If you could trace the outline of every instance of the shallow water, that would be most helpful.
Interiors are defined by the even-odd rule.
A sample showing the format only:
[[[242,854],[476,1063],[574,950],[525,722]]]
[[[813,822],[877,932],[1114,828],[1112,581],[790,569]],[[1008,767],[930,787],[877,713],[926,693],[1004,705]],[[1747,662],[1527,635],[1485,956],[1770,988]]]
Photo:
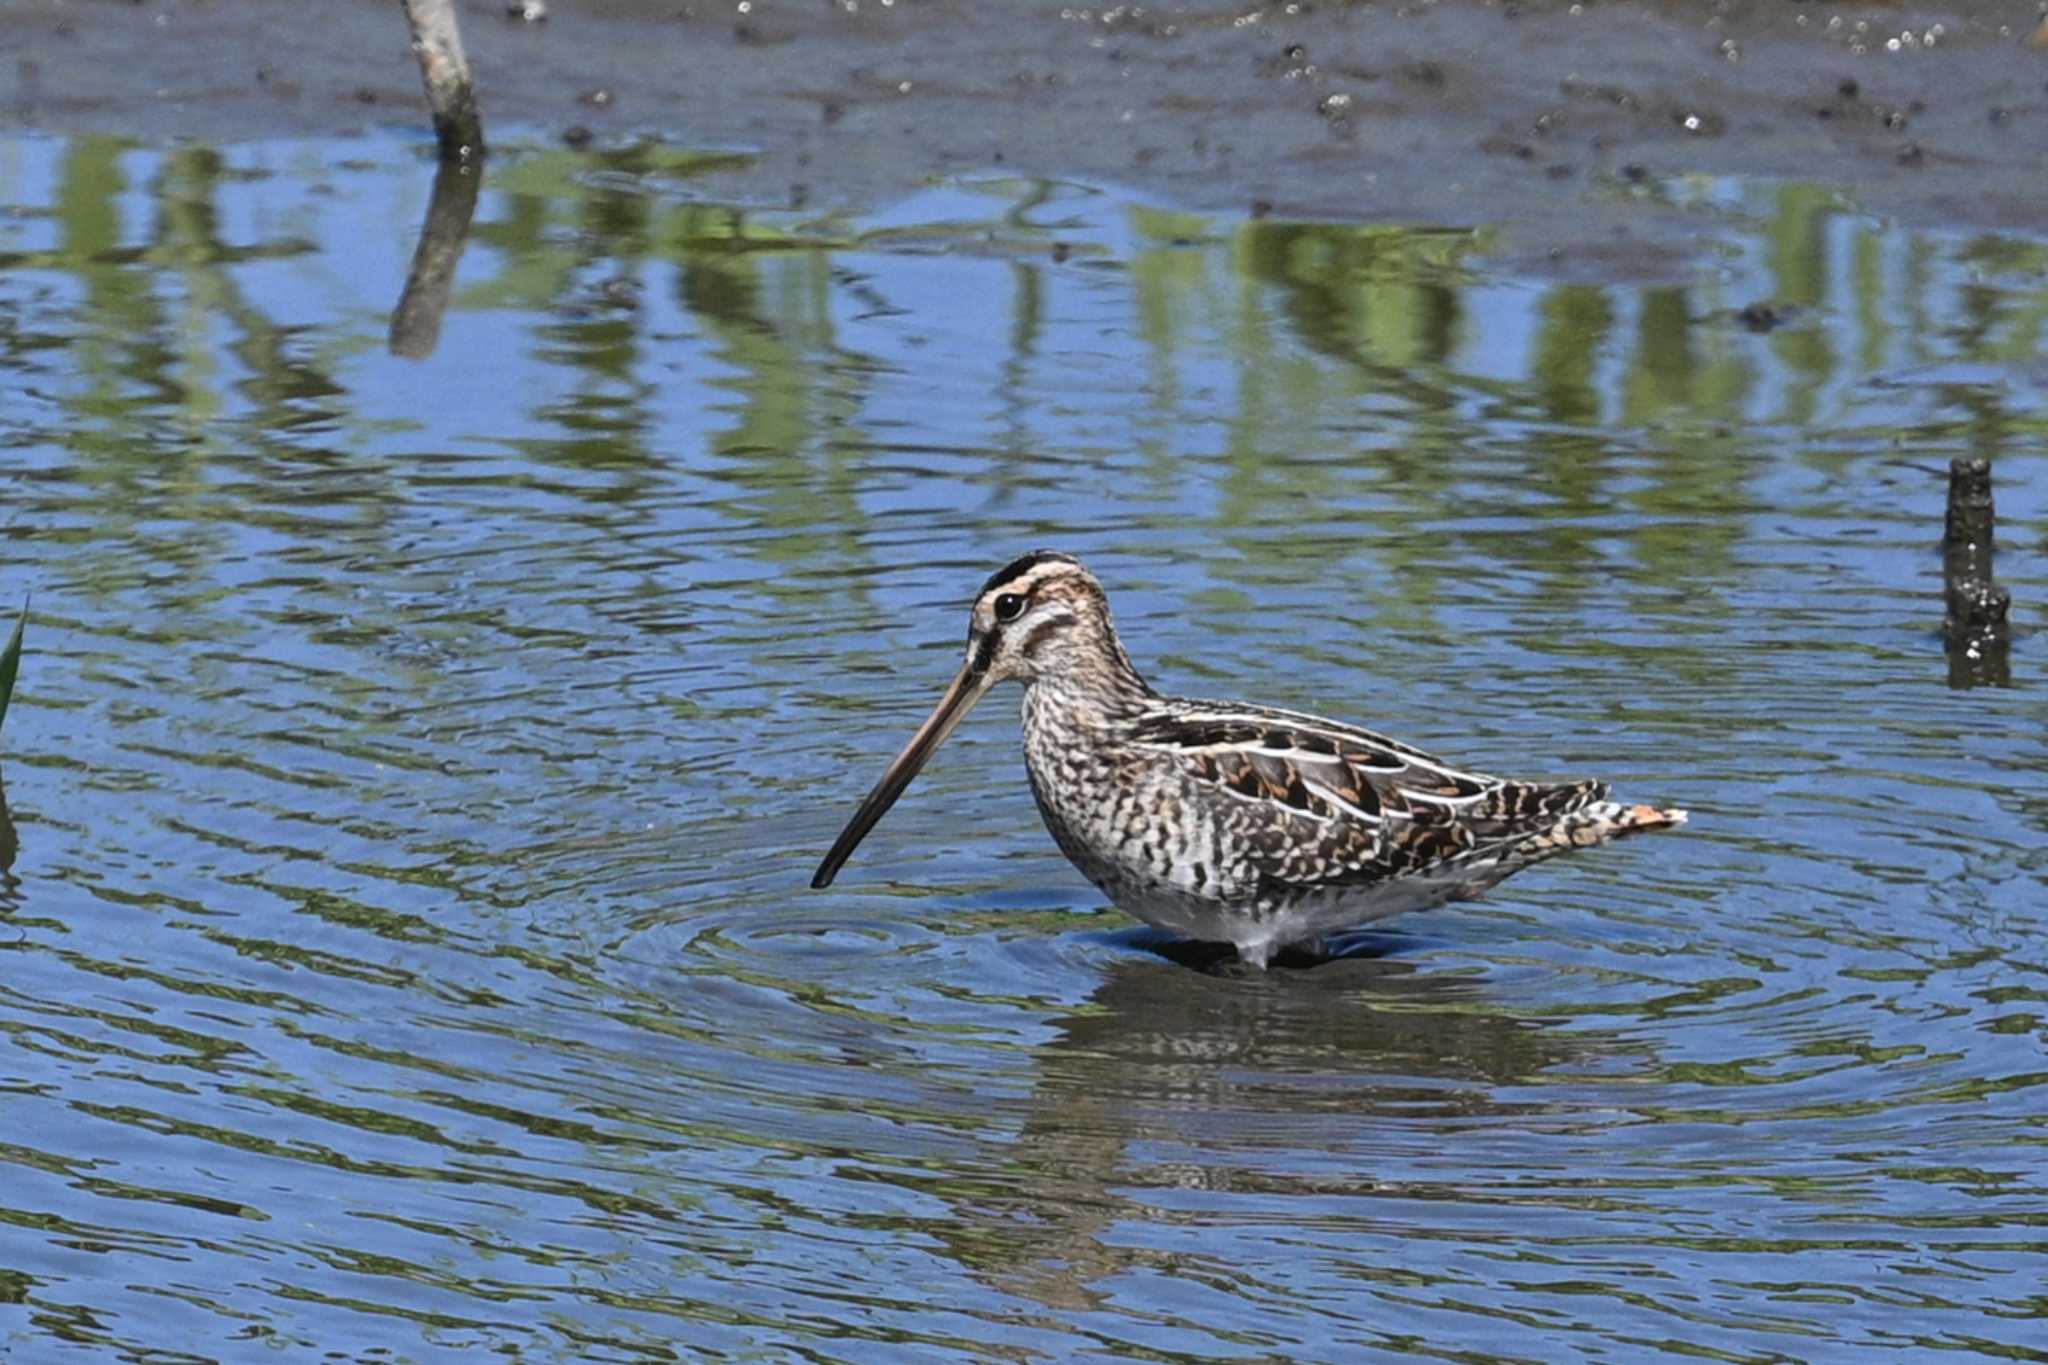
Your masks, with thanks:
[[[714,1353],[838,1360],[1436,1356],[1810,1359],[1878,1345],[1951,1358],[2048,1358],[2048,835],[2039,627],[2048,534],[2048,240],[1898,228],[1823,186],[1699,181],[1615,187],[1690,211],[1699,233],[1683,282],[1629,283],[1625,262],[1502,265],[1488,231],[1290,224],[1181,213],[1096,187],[980,178],[861,213],[714,202],[696,187],[720,157],[646,142],[580,155],[531,142],[494,158],[433,358],[394,359],[385,339],[433,177],[406,137],[215,146],[26,138],[0,148],[0,437],[6,447],[1,592],[34,594],[21,686],[0,738],[13,853],[0,887],[0,1347],[23,1358],[434,1358],[465,1347],[615,1361]],[[1312,969],[1206,973],[1099,901],[1040,829],[1021,775],[1011,701],[983,707],[825,893],[805,889],[815,859],[951,673],[972,588],[1010,554],[1044,543],[1081,552],[1106,580],[1132,653],[1162,687],[1332,712],[1494,770],[1608,776],[1623,795],[1690,807],[1693,827],[1526,873],[1481,902],[1391,921]],[[1939,637],[1941,468],[1965,453],[1993,457],[2017,627],[2010,686],[1952,690]],[[1738,310],[1762,301],[1783,325],[1752,332]]]

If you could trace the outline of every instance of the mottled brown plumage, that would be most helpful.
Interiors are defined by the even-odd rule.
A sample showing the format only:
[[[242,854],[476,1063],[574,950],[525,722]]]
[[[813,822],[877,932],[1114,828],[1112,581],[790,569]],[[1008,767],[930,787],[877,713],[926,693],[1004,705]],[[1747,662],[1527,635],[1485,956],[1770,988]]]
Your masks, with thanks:
[[[1519,869],[1566,851],[1685,822],[1685,812],[1609,802],[1603,782],[1519,782],[1462,770],[1382,735],[1312,716],[1257,706],[1162,697],[1143,681],[1121,645],[1099,582],[1076,558],[1041,550],[1016,560],[987,580],[972,609],[966,662],[939,705],[865,799],[817,871],[812,886],[823,887],[962,717],[995,683],[1016,677],[1026,683],[1023,713],[1027,770],[1043,819],[1064,853],[1118,905],[1157,927],[1197,939],[1232,942],[1245,960],[1261,967],[1276,948],[1401,912],[1476,894]]]

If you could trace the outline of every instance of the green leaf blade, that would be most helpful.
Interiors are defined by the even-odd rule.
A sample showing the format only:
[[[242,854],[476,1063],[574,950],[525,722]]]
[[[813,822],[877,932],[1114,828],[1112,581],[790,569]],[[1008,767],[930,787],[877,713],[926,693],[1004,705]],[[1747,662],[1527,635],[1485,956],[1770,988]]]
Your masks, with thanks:
[[[27,616],[27,605],[26,600],[15,627],[4,649],[0,651],[0,724],[4,722],[16,680],[24,630]]]

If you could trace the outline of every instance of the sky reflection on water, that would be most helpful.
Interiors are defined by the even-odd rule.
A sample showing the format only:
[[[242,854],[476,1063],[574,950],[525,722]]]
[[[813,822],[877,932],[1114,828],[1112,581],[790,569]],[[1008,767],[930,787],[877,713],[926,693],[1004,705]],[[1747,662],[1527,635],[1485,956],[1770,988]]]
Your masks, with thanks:
[[[1683,283],[1632,283],[1570,260],[1536,276],[1490,258],[1489,232],[1234,221],[1066,184],[957,182],[863,216],[701,202],[691,183],[717,157],[646,142],[581,155],[534,146],[492,160],[434,356],[399,360],[384,345],[432,177],[401,142],[377,138],[219,146],[23,139],[0,154],[0,358],[10,583],[35,595],[29,654],[0,752],[17,847],[1,876],[0,1342],[27,1353],[351,1349],[420,1359],[474,1345],[608,1360],[747,1350],[869,1360],[1154,1352],[1167,1359],[1681,1350],[1763,1360],[1884,1346],[2008,1358],[2042,1350],[2044,758],[2039,668],[2048,240],[1903,230],[1814,185],[1675,181],[1639,191],[1698,208],[1705,247]],[[1163,687],[1329,711],[1496,769],[1595,773],[1696,812],[1692,830],[1530,873],[1477,904],[1392,922],[1327,967],[1255,977],[1198,974],[1096,899],[1037,827],[1003,706],[984,707],[825,895],[803,889],[819,850],[951,671],[972,586],[1012,552],[1043,542],[1083,553],[1108,584],[1131,651]],[[2018,635],[2011,687],[1950,692],[1939,639],[1940,468],[1966,453],[1993,457]]]

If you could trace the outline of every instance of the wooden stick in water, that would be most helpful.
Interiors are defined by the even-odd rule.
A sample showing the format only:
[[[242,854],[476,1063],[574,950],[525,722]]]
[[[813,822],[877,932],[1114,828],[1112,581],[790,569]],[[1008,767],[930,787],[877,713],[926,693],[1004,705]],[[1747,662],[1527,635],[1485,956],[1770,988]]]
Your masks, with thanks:
[[[420,65],[443,160],[471,161],[481,157],[485,149],[473,80],[460,37],[453,0],[401,0],[412,35],[412,45]]]
[[[1989,462],[1981,458],[1957,458],[1951,462],[1943,546],[1946,617],[1943,628],[1949,654],[1951,687],[1960,689],[1984,685],[2009,686],[2009,592],[1994,582],[1993,565],[1995,513]]]

